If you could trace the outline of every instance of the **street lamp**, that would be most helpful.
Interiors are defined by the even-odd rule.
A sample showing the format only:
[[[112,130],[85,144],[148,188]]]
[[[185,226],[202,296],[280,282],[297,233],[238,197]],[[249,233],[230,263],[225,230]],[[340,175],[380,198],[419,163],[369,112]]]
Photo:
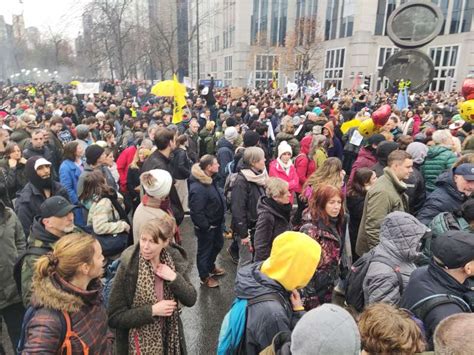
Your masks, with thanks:
[[[35,67],[31,70],[33,70],[35,72],[39,69]]]
[[[24,73],[26,70],[27,69],[21,69],[21,73]]]
[[[48,71],[48,69],[44,69],[44,73],[47,73]]]

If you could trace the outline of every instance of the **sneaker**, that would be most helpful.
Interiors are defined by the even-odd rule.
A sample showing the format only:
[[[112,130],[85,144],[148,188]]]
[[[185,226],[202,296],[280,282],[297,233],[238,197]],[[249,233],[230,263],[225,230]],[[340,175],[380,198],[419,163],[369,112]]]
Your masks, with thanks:
[[[215,267],[213,271],[210,274],[210,275],[215,276],[222,276],[226,274],[225,270],[221,268]]]
[[[239,258],[234,255],[231,251],[230,248],[227,248],[226,250],[229,255],[231,259],[234,264],[238,265],[239,259]]]
[[[209,288],[214,288],[219,287],[219,282],[211,276],[208,277],[204,279],[201,279],[201,284]]]

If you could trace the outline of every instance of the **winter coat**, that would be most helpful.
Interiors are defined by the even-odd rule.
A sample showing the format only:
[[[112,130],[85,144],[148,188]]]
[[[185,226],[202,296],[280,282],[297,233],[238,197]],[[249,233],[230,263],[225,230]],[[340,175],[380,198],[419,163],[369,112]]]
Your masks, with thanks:
[[[231,225],[232,230],[236,233],[239,238],[245,238],[248,236],[249,230],[254,229],[257,221],[257,205],[260,197],[266,194],[263,187],[247,180],[241,172],[239,172],[235,180],[232,188],[231,203],[231,214],[232,218]]]
[[[436,182],[436,188],[427,198],[423,206],[417,214],[417,218],[425,225],[429,225],[433,218],[441,212],[452,212],[459,209],[467,197],[457,189],[454,179],[453,171],[450,170],[442,174],[441,174]]]
[[[115,328],[116,335],[115,342],[115,355],[128,354],[129,329],[136,328],[155,322],[155,318],[152,314],[152,305],[148,305],[136,308],[132,307],[138,280],[139,254],[139,244],[128,247],[122,254],[120,265],[116,274],[109,298],[108,315],[110,327]],[[190,267],[186,253],[181,247],[173,244],[166,249],[171,256],[174,262],[177,276],[175,280],[171,282],[166,281],[179,302],[178,308],[182,308],[182,306],[191,307],[195,304],[197,296],[195,289],[189,280],[188,275]],[[179,325],[179,334],[182,354],[186,354],[186,347],[181,319]]]
[[[205,173],[199,166],[199,164],[194,164],[191,171],[191,176],[189,179],[189,205],[191,218],[195,227],[201,231],[207,231],[212,227],[216,227],[220,226],[224,219],[226,202],[222,192],[217,186],[215,180],[207,175]]]
[[[227,166],[230,162],[234,160],[235,155],[234,151],[234,147],[232,143],[223,137],[217,142],[217,153],[216,157],[218,161],[219,165],[219,177],[223,188],[226,176],[225,170]]]
[[[346,201],[347,211],[350,217],[349,220],[349,233],[353,258],[355,254],[355,248],[358,234],[358,230],[359,230],[364,208],[365,195],[348,195]]]
[[[416,268],[415,261],[419,254],[417,250],[418,244],[428,228],[421,223],[413,216],[403,212],[392,212],[384,220],[381,227],[380,236],[380,243],[374,248],[374,256],[378,259],[386,259],[389,263],[398,267],[403,283],[403,290],[405,290],[411,274]],[[371,262],[364,279],[363,286],[365,305],[381,302],[398,305],[401,298],[399,281],[396,273],[392,267],[379,261]]]
[[[119,175],[119,183],[121,192],[127,192],[127,176],[129,167],[135,155],[137,149],[135,146],[131,146],[123,150],[120,154],[116,161],[117,168]]]
[[[135,189],[140,186],[141,182],[140,181],[140,175],[141,175],[139,167],[133,168],[134,167],[129,167],[127,174],[127,187],[128,195],[130,198],[134,209],[137,207],[140,202],[140,192],[137,192]]]
[[[357,158],[352,166],[352,167],[348,183],[350,186],[355,173],[358,169],[364,168],[362,167],[370,168],[376,164],[377,163],[377,159],[374,153],[370,150],[365,147],[362,147],[359,152]]]
[[[119,212],[115,209],[110,199],[105,197],[93,202],[89,210],[87,225],[92,226],[94,233],[99,235],[112,234],[116,234],[120,233],[125,232],[128,225],[127,221],[120,220]]]
[[[192,162],[195,163],[199,161],[200,153],[200,140],[199,135],[198,133],[194,134],[187,130],[185,134],[188,136],[188,155]]]
[[[435,183],[439,175],[448,169],[451,168],[457,159],[456,155],[452,151],[451,149],[443,146],[436,145],[429,148],[427,155],[422,166],[421,167],[421,171],[424,178],[427,192],[432,192],[436,187]]]
[[[182,148],[177,148],[173,153],[171,161],[172,173],[173,178],[179,180],[183,180],[188,179],[191,173],[191,169],[192,163],[188,156],[187,151]]]
[[[17,303],[21,303],[21,298],[18,292],[12,273],[17,257],[26,249],[26,239],[20,222],[12,209],[6,207],[2,207],[3,211],[0,214],[0,242],[2,247],[0,253],[0,282],[2,286],[0,293],[0,310]]]
[[[361,256],[366,252],[375,247],[379,242],[379,233],[381,224],[386,215],[395,211],[408,211],[408,199],[405,193],[406,189],[406,185],[395,177],[388,167],[384,169],[384,175],[378,179],[374,185],[367,193],[364,204],[364,208],[358,235],[356,246],[356,251],[357,255]]]
[[[133,233],[134,243],[137,244],[140,238],[140,231],[141,227],[148,223],[151,219],[161,219],[164,215],[168,215],[168,212],[160,208],[148,206],[141,202],[138,206],[133,216],[133,224],[132,222],[133,229]]]
[[[142,173],[151,170],[156,169],[160,169],[165,170],[172,173],[171,159],[162,154],[160,151],[157,150],[151,154],[144,163],[141,170]],[[175,186],[172,184],[169,196],[174,219],[175,218],[177,225],[180,225],[184,218],[184,211],[180,201],[180,199]]]
[[[0,169],[4,168],[4,172],[6,176],[8,191],[9,200],[13,200],[16,196],[17,192],[21,190],[28,182],[25,173],[25,164],[18,162],[16,166],[13,168],[10,167],[7,158],[3,158],[5,159],[0,160]],[[0,175],[0,184],[2,184],[2,179]],[[2,194],[0,191],[0,195]]]
[[[273,240],[282,233],[291,229],[289,219],[291,211],[291,205],[288,210],[289,214],[285,215],[284,206],[279,204],[275,200],[262,195],[257,206],[257,213],[258,217],[256,225],[256,229],[254,237],[254,261],[257,262],[263,261],[269,257],[272,246]]]
[[[206,154],[209,154],[214,155],[215,153],[216,139],[212,132],[207,129],[208,128],[204,128],[199,132],[200,144],[200,156],[202,156]]]
[[[290,146],[292,150],[292,154],[293,156],[297,156],[299,154],[300,150],[300,143],[293,134],[291,134],[284,132],[280,132],[276,135],[275,142],[274,156],[277,157],[278,153],[278,148],[279,144],[283,141],[286,141]]]
[[[59,163],[61,162],[63,155],[63,144],[56,134],[53,131],[49,130],[49,147],[52,151],[53,152],[54,160],[57,164],[56,169],[59,169]]]
[[[53,151],[49,146],[45,145],[41,149],[35,148],[33,147],[31,143],[29,143],[26,147],[23,152],[23,157],[28,160],[30,158],[34,156],[40,156],[52,163],[52,170],[58,171],[59,165],[59,164]]]
[[[61,347],[61,333],[62,325],[59,312],[66,311],[71,319],[71,327],[78,337],[71,337],[72,351],[73,355],[83,354],[83,348],[79,340],[80,339],[88,346],[90,354],[113,354],[113,333],[108,329],[106,312],[102,298],[102,285],[99,279],[92,280],[87,290],[80,289],[61,278],[56,273],[35,284],[35,290],[32,301],[33,306],[39,308],[26,327],[26,340],[23,354],[56,354]]]
[[[94,171],[101,171],[105,178],[107,185],[111,187],[116,191],[118,191],[118,187],[114,177],[113,176],[109,169],[105,166],[101,165],[94,168],[88,165],[84,165],[84,169],[79,177],[77,185],[77,195],[81,197],[82,191],[83,193],[84,180],[87,175]]]
[[[13,208],[13,204],[12,199],[16,196],[11,192],[15,192],[17,183],[12,169],[8,170],[0,165],[0,203],[2,203],[8,207]]]
[[[300,229],[301,232],[306,234],[315,240],[321,245],[322,251],[322,255],[316,271],[311,280],[302,292],[303,303],[306,311],[317,307],[324,303],[330,303],[332,298],[332,293],[340,274],[339,263],[341,259],[345,236],[342,232],[345,232],[345,223],[341,226],[336,226],[332,220],[328,226],[321,220],[317,220],[303,225]]]
[[[64,187],[67,191],[71,202],[76,205],[79,203],[79,197],[78,199],[77,189],[79,178],[82,172],[80,168],[73,161],[66,159],[61,165],[59,171],[60,182]],[[84,219],[83,214],[81,209],[74,209],[75,223],[78,225],[84,225]]]
[[[276,301],[267,301],[258,303],[247,308],[247,318],[245,331],[246,349],[246,354],[257,354],[271,344],[274,336],[281,331],[291,331],[294,327],[299,319],[304,315],[305,311],[293,311],[289,300],[290,294],[276,281],[263,274],[260,270],[262,263],[255,263],[238,269],[235,284],[235,291],[236,297],[249,300],[263,295],[272,293],[281,297],[281,302]]]
[[[25,129],[15,129],[10,136],[11,141],[12,141],[18,144],[20,149],[23,151],[25,149],[31,138],[31,134]]]
[[[424,179],[418,167],[414,163],[413,170],[408,179],[404,180],[404,182],[407,186],[406,194],[407,194],[409,201],[409,212],[415,216],[422,207],[425,202],[426,198],[426,192]]]
[[[15,203],[15,211],[23,227],[25,235],[29,234],[32,223],[34,217],[40,214],[40,206],[46,199],[45,194],[30,182],[17,194],[17,199]],[[59,183],[52,181],[51,196],[61,196],[69,201],[69,196],[67,190]]]
[[[281,179],[287,182],[289,186],[289,190],[291,195],[290,200],[291,205],[294,199],[294,192],[296,192],[299,186],[299,177],[293,164],[290,166],[288,175],[286,172],[277,160],[273,160],[270,164],[269,175],[271,177],[276,177]]]
[[[301,194],[302,188],[306,181],[316,169],[315,161],[309,157],[309,153],[312,140],[312,136],[308,135],[303,138],[301,142],[301,148],[300,152],[296,157],[294,161],[294,165],[299,179],[299,183],[297,188],[295,191]]]
[[[467,299],[473,299],[474,293],[468,286],[461,284],[433,261],[428,265],[424,266],[414,270],[401,300],[400,307],[407,309],[411,308],[417,302],[429,296],[437,294],[445,294],[452,295]],[[427,338],[431,349],[433,348],[432,344],[432,339],[434,331],[438,324],[444,319],[454,314],[464,312],[457,304],[451,303],[447,303],[434,308],[422,319],[425,329]]]

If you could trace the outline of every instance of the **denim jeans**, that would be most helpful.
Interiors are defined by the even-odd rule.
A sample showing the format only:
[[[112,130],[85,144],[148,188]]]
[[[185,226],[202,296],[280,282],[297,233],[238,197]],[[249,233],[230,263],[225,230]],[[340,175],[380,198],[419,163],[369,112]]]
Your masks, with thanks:
[[[206,279],[214,269],[216,259],[224,244],[224,241],[222,229],[222,223],[217,226],[212,228],[207,231],[202,231],[195,228],[195,233],[197,237],[198,241],[197,256],[197,266],[200,279]]]

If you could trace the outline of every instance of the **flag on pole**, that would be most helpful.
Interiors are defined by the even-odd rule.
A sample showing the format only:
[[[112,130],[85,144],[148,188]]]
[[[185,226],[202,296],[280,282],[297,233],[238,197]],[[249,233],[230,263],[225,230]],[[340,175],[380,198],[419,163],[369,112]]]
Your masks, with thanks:
[[[403,110],[404,108],[408,108],[408,97],[407,88],[405,87],[401,89],[400,90],[398,94],[396,105],[397,106],[399,110]]]
[[[183,118],[183,107],[186,106],[185,92],[186,92],[184,87],[179,82],[176,76],[176,74],[173,75],[173,80],[175,84],[174,102],[174,106],[172,122],[174,124],[181,122]]]
[[[277,65],[277,58],[275,57],[273,62],[272,71],[272,87],[273,89],[277,89],[278,85],[276,73],[276,69],[275,69]]]

